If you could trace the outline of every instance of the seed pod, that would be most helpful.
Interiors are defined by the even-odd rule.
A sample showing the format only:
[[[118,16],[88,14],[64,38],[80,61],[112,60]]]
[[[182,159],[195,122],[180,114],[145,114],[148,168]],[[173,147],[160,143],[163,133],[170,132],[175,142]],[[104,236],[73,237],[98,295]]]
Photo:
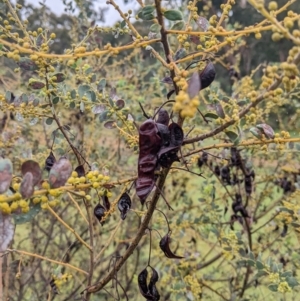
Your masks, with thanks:
[[[24,177],[26,173],[30,172],[32,175],[32,182],[33,186],[37,185],[40,181],[42,177],[42,171],[38,163],[32,160],[28,160],[24,162],[21,167],[21,172]]]
[[[62,186],[66,183],[72,172],[72,166],[69,160],[64,157],[61,157],[58,161],[54,163],[50,171],[49,176],[49,181],[51,188],[58,188]]]
[[[250,196],[252,192],[252,179],[251,174],[247,174],[249,175],[245,175],[245,189],[247,196]]]
[[[181,259],[185,257],[179,256],[178,256],[171,251],[170,248],[169,243],[170,245],[170,233],[168,233],[161,239],[159,245],[161,249],[164,253],[166,257],[174,259]]]
[[[148,292],[155,298],[152,300],[158,301],[160,300],[160,296],[157,290],[156,285],[157,282],[159,278],[157,271],[152,267],[151,266],[152,271],[152,275],[150,279],[148,287]]]
[[[162,147],[168,147],[170,145],[170,141],[171,139],[169,127],[163,124],[157,123],[158,133],[161,138],[162,142],[161,143]]]
[[[33,175],[31,172],[27,172],[23,177],[20,187],[20,192],[22,196],[22,198],[26,199],[31,197],[33,195],[34,191]]]
[[[101,221],[104,216],[106,211],[104,207],[100,204],[97,204],[94,209],[94,214],[95,216],[101,224],[103,227],[104,222]]]
[[[46,159],[45,164],[45,170],[47,170],[49,172],[52,167],[56,161],[56,159],[52,151],[51,151],[49,155]]]
[[[241,155],[240,156],[240,152],[236,147],[232,147],[230,148],[231,156],[231,162],[232,166],[240,167],[242,162]]]
[[[284,224],[282,234],[281,232],[281,237],[285,237],[286,236],[288,231],[288,227],[287,224]]]
[[[198,162],[197,163],[199,168],[200,168],[205,164],[207,164],[208,160],[208,154],[204,152],[203,152],[201,156],[201,157],[198,158]]]
[[[157,121],[155,121],[159,124],[163,124],[162,125],[168,126],[170,118],[168,113],[165,109],[161,108],[158,113]]]
[[[121,215],[121,219],[124,220],[126,218],[127,214],[131,207],[131,199],[127,192],[123,193],[121,197],[118,202],[118,208],[120,211]]]
[[[220,171],[222,181],[226,184],[230,184],[231,182],[230,170],[228,166],[223,166]]]
[[[148,300],[154,300],[153,296],[148,292],[147,279],[148,272],[146,268],[143,270],[142,270],[138,276],[138,284],[140,292],[142,295],[142,296]]]
[[[83,177],[85,175],[85,171],[83,165],[80,165],[75,168],[75,172],[77,172],[78,176],[79,177]]]
[[[103,204],[103,205],[107,212],[108,211],[110,210],[110,203],[108,198],[106,194],[102,196]]]
[[[218,176],[220,176],[220,168],[217,164],[214,169],[214,173]]]
[[[204,69],[200,74],[201,88],[201,90],[205,89],[207,87],[214,81],[216,73],[214,66],[212,62],[209,62]]]
[[[170,124],[169,127],[171,139],[171,141],[170,145],[173,146],[181,146],[183,142],[184,138],[184,134],[182,129],[178,124],[173,122],[173,123]]]
[[[179,162],[179,158],[178,158],[177,154],[179,147],[175,146],[175,147],[170,146],[172,147],[168,147],[162,148],[161,149],[158,154],[158,164],[163,167],[165,168],[169,168],[175,161]]]

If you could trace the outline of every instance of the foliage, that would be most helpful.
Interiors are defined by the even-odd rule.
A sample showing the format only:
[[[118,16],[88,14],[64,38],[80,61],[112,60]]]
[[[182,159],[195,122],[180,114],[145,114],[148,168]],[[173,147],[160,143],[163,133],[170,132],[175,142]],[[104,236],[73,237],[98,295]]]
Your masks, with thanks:
[[[2,0],[0,26],[1,81],[0,100],[0,227],[1,249],[0,298],[14,300],[99,300],[258,300],[265,298],[296,300],[298,294],[300,181],[299,150],[299,114],[300,12],[296,0],[264,2],[260,0],[239,1],[194,1],[185,2],[137,1],[140,5],[138,11],[123,12],[114,0],[107,1],[123,19],[111,28],[97,25],[104,15],[92,12],[93,1],[78,1],[66,3],[66,14],[57,17],[44,6],[39,10],[20,2],[14,6],[9,0]]]

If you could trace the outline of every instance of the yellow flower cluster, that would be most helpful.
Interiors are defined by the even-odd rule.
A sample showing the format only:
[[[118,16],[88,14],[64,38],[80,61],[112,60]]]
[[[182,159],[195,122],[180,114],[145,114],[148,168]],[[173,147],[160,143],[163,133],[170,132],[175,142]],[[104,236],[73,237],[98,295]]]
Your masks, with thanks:
[[[180,115],[183,117],[194,117],[195,114],[200,103],[197,96],[196,98],[190,99],[188,93],[183,91],[180,91],[178,95],[175,98],[176,101],[173,108],[175,112],[180,112]]]
[[[200,295],[202,291],[201,287],[198,280],[194,277],[190,275],[188,275],[184,277],[184,281],[186,282],[187,286],[189,286],[191,290],[191,291],[196,299],[199,298]]]
[[[280,284],[278,286],[278,291],[282,293],[289,292],[292,290],[291,288],[285,280],[284,282],[280,282]]]
[[[78,176],[77,172],[73,171],[71,176],[68,180],[67,182],[70,184],[75,185],[87,183],[91,183],[93,188],[97,188],[101,186],[110,180],[110,177],[99,173],[99,171],[90,171],[86,176],[78,177]]]

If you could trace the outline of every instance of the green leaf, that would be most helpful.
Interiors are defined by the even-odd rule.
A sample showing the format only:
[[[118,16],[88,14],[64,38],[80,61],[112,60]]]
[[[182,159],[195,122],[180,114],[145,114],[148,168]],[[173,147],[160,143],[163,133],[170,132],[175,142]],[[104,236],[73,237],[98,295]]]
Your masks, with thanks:
[[[161,25],[156,23],[152,24],[150,27],[150,31],[156,33],[160,32],[161,28]]]
[[[74,99],[76,98],[76,90],[74,89],[69,93],[71,94],[71,98]]]
[[[232,131],[226,131],[225,133],[227,136],[231,141],[232,142],[235,144],[237,144],[239,141],[239,135],[236,133]]]
[[[182,30],[184,27],[185,23],[183,21],[179,21],[179,22],[174,23],[171,28],[171,30]]]
[[[255,264],[255,261],[253,260],[249,260],[251,259],[247,260],[247,264],[250,266],[253,266],[254,268]]]
[[[53,122],[53,118],[47,118],[46,120],[46,124],[49,125],[51,125]]]
[[[22,213],[12,213],[13,219],[14,217],[15,224],[19,225],[22,224],[30,222],[41,210],[41,205],[39,204],[31,205],[33,204],[31,202],[29,206],[29,211],[25,213],[21,212]]]
[[[155,9],[155,6],[151,5],[148,5],[144,7],[143,8],[141,11],[141,13],[145,14],[144,15],[153,13]]]
[[[256,275],[257,278],[268,275],[268,273],[264,270],[262,269],[258,271]]]
[[[69,106],[71,109],[74,109],[75,107],[76,106],[74,101],[70,103]]]
[[[126,25],[126,23],[124,19],[120,24],[120,28],[124,28]]]
[[[163,13],[164,17],[169,20],[172,21],[182,20],[183,18],[182,14],[179,10],[175,10],[171,9],[172,10],[168,10]]]
[[[259,270],[264,269],[264,266],[262,262],[258,261],[256,261],[256,266]]]
[[[253,252],[250,251],[249,254],[249,258],[253,260],[255,260],[255,256],[254,256]]]
[[[269,290],[274,291],[272,292],[277,292],[278,288],[278,285],[276,284],[272,284],[268,286]]]
[[[217,119],[220,117],[218,115],[214,113],[209,112],[205,114],[204,117],[208,118]]]
[[[278,271],[278,267],[276,263],[274,261],[271,266],[271,269],[272,273],[277,273]]]
[[[52,102],[53,104],[57,104],[59,101],[60,100],[59,97],[54,97],[56,98],[53,98]]]
[[[100,122],[105,122],[103,121],[107,120],[108,116],[108,111],[104,110],[106,111],[104,111],[99,114],[99,118]]]
[[[84,85],[80,85],[78,89],[79,98],[82,98],[85,94],[86,92],[90,90],[90,86],[85,84]]]
[[[87,91],[86,95],[89,100],[93,102],[97,101],[96,100],[96,96],[95,92],[91,90],[92,91]]]
[[[291,288],[295,288],[294,287],[299,285],[298,280],[297,282],[296,278],[292,277],[287,277],[286,280],[288,284]]]
[[[97,88],[98,92],[102,92],[106,85],[106,79],[104,78],[102,78],[99,82],[97,86]]]
[[[284,278],[289,277],[293,276],[292,275],[292,272],[290,271],[285,271],[287,272],[283,272],[280,276]]]
[[[12,93],[10,91],[6,91],[5,95],[5,99],[7,102],[11,102],[12,97]]]
[[[91,73],[93,70],[92,66],[91,68],[90,66],[89,68],[85,70],[85,74],[87,75]]]
[[[153,20],[155,18],[153,14],[144,14],[140,13],[139,15],[138,13],[138,17],[143,20],[146,21]]]

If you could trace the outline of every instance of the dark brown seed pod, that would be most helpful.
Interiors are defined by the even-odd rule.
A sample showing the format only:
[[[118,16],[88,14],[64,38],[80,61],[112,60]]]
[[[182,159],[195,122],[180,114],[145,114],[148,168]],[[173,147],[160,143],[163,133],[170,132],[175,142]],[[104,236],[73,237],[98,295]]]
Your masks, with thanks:
[[[148,300],[154,301],[153,295],[149,294],[148,289],[147,280],[148,272],[146,268],[143,270],[142,270],[138,276],[138,284],[140,292],[144,298],[146,298]]]
[[[102,225],[105,223],[101,221],[104,216],[106,211],[104,207],[100,204],[97,204],[94,209],[94,214],[95,216],[101,224]]]
[[[245,175],[244,183],[245,185],[245,189],[247,196],[250,196],[252,192],[252,178],[250,173],[249,175]]]
[[[75,172],[77,172],[78,176],[79,177],[83,177],[85,175],[85,171],[83,165],[80,165],[75,168]]]
[[[166,257],[173,259],[181,259],[185,257],[179,256],[175,254],[170,250],[170,246],[169,246],[171,238],[170,237],[170,232],[164,236],[160,241],[159,245],[161,249],[164,253]]]
[[[56,159],[52,151],[51,151],[48,157],[46,158],[45,163],[45,170],[47,170],[49,172],[52,167],[56,161]]]
[[[286,223],[285,225],[284,223],[283,230],[281,233],[281,237],[285,237],[286,236],[288,231],[288,227]]]
[[[162,147],[168,147],[170,144],[171,139],[169,127],[163,124],[157,123],[158,133],[161,138],[162,142],[161,143]]]
[[[209,61],[209,62],[204,69],[200,74],[201,88],[201,90],[205,89],[207,87],[214,81],[216,74],[215,68],[212,62]]]
[[[159,165],[165,168],[169,168],[175,161],[179,162],[179,157],[178,159],[177,153],[179,149],[180,148],[176,146],[174,147],[170,146],[172,147],[167,147],[161,148],[161,149],[158,154],[158,161]]]
[[[106,194],[102,196],[103,204],[104,208],[108,211],[110,210],[110,203],[108,198]]]
[[[57,286],[55,282],[55,280],[56,279],[52,278],[49,284],[50,284],[52,290],[54,294],[55,295],[59,294]]]
[[[184,138],[184,134],[182,129],[178,124],[173,122],[169,125],[170,135],[170,146],[181,146],[183,142]]]
[[[240,156],[240,151],[235,147],[231,147],[230,150],[231,156],[230,160],[231,158],[231,165],[233,166],[240,167],[242,162],[241,155]]]
[[[159,278],[157,271],[152,267],[150,266],[151,270],[152,268],[152,274],[149,283],[148,288],[148,292],[152,295],[154,299],[152,300],[158,301],[160,300],[160,296],[157,290],[156,285],[157,282]]]
[[[222,181],[226,184],[230,184],[231,182],[230,170],[228,166],[224,166],[220,169],[220,173]]]
[[[127,192],[123,193],[121,197],[118,202],[118,208],[120,211],[121,215],[121,219],[124,220],[126,218],[127,214],[131,207],[131,199]]]
[[[162,125],[168,126],[170,119],[168,112],[165,109],[161,108],[160,108],[156,122],[159,124],[164,124]]]

